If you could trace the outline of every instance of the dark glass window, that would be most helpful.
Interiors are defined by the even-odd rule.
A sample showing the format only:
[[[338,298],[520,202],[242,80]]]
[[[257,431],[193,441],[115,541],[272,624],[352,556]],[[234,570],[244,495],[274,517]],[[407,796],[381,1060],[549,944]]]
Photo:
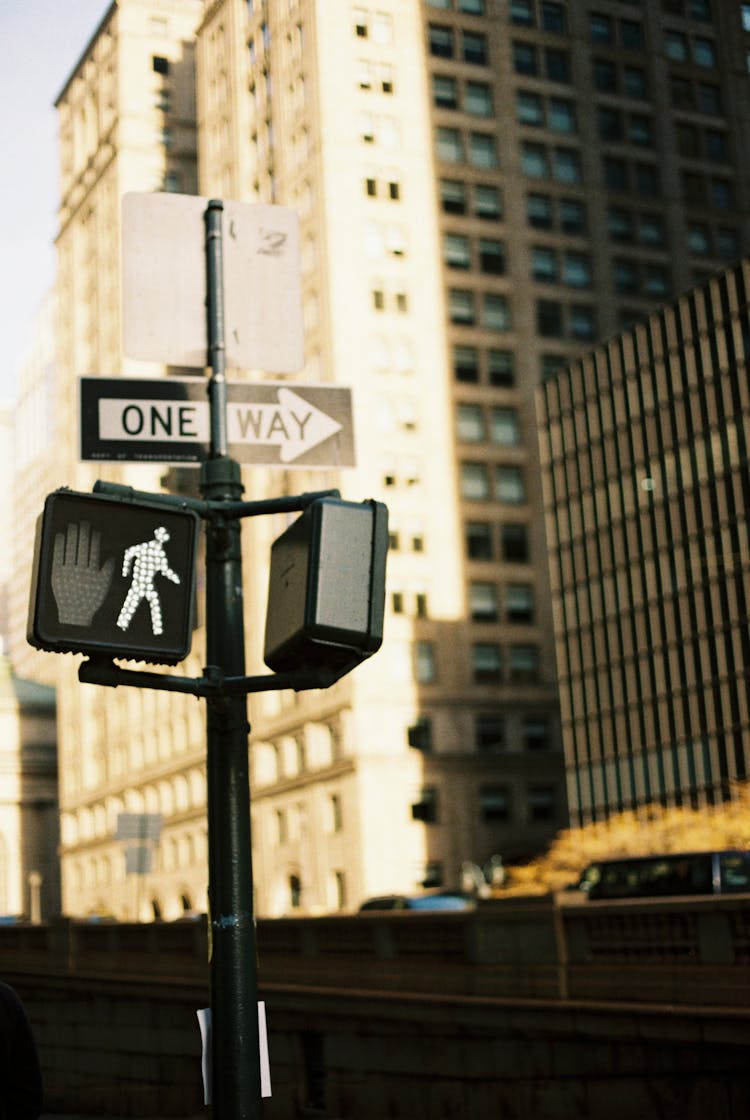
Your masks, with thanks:
[[[531,76],[536,76],[538,72],[537,50],[533,44],[522,42],[513,42],[513,59],[515,72],[522,75]]]
[[[488,379],[491,386],[498,387],[511,387],[515,382],[515,354],[511,351],[496,349],[490,349],[487,354]]]
[[[443,211],[447,213],[462,214],[466,214],[466,186],[462,181],[449,179],[440,179],[440,191],[441,203]]]
[[[563,36],[566,32],[566,15],[564,6],[560,3],[554,2],[554,0],[541,0],[540,7],[541,25],[544,31]]]
[[[454,38],[452,29],[448,27],[441,25],[430,24],[428,30],[430,54],[437,57],[452,58],[454,54]]]
[[[509,563],[529,563],[529,548],[528,529],[526,525],[522,523],[507,522],[501,526],[501,541],[502,559]]]
[[[477,347],[458,345],[453,347],[453,369],[456,380],[465,383],[477,383],[479,379],[479,353]]]
[[[474,742],[476,751],[494,751],[502,749],[504,745],[504,718],[498,713],[480,713],[475,718],[475,731]]]
[[[466,547],[468,559],[477,560],[492,560],[494,556],[494,551],[492,527],[488,522],[467,522],[466,527]]]
[[[463,33],[463,58],[465,62],[480,65],[486,65],[488,62],[488,53],[486,37],[483,34],[465,31]]]

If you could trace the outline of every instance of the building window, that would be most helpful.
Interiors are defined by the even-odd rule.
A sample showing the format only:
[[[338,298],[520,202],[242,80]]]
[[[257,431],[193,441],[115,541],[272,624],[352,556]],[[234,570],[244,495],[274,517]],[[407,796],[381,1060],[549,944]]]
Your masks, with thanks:
[[[539,652],[537,646],[527,645],[515,645],[510,647],[509,654],[509,680],[517,683],[536,681],[539,676]]]
[[[515,72],[522,75],[533,77],[537,76],[538,72],[537,49],[533,44],[518,41],[513,43],[513,62]]]
[[[430,24],[428,29],[429,49],[432,56],[446,58],[452,58],[454,54],[454,38],[452,29],[448,27],[441,25]]]
[[[614,40],[613,24],[611,18],[607,15],[593,12],[589,14],[589,35],[592,42],[604,44],[612,44]]]
[[[506,350],[490,349],[487,354],[488,379],[491,386],[498,387],[512,387],[515,382],[515,356],[513,352]]]
[[[483,299],[483,325],[489,330],[504,332],[511,330],[512,326],[510,306],[506,297],[496,293],[485,293]]]
[[[440,179],[440,195],[442,208],[444,212],[454,214],[466,214],[466,186],[462,181],[450,179]]]
[[[443,75],[435,74],[433,77],[433,101],[436,107],[447,109],[456,109],[458,106],[458,93],[456,79]]]
[[[465,31],[463,33],[463,60],[468,63],[479,65],[487,65],[488,59],[487,40],[483,34]]]
[[[471,268],[471,255],[469,238],[462,235],[447,232],[444,236],[443,249],[443,259],[448,268],[467,270]]]
[[[473,325],[476,321],[475,297],[473,291],[462,289],[450,289],[449,296],[449,313],[451,322],[460,325]]]
[[[619,34],[621,47],[626,50],[637,51],[642,51],[644,47],[643,27],[640,23],[622,18],[619,22]]]
[[[557,182],[569,185],[579,185],[582,181],[582,173],[579,152],[566,148],[555,148],[553,152],[553,177]]]
[[[594,86],[598,92],[611,93],[617,92],[617,71],[614,63],[608,60],[600,59],[595,59],[593,65]]]
[[[520,425],[517,410],[510,408],[494,407],[491,412],[491,421],[490,430],[492,442],[498,446],[509,447],[515,447],[520,445],[521,439]]]
[[[536,179],[547,179],[550,175],[550,167],[548,154],[545,147],[538,144],[524,143],[522,147],[521,159],[523,174]]]
[[[488,117],[492,116],[493,108],[492,96],[490,87],[486,83],[467,82],[465,87],[464,104],[465,111],[473,116]]]
[[[726,228],[720,228],[716,234],[716,250],[719,257],[724,260],[733,260],[740,256],[740,241],[738,231]]]
[[[540,7],[541,25],[543,30],[550,33],[560,35],[566,34],[566,25],[565,10],[562,4],[552,0],[541,0]]]
[[[154,72],[164,76],[170,75],[170,63],[167,58],[160,56],[152,56],[152,68]]]
[[[577,127],[576,122],[575,108],[572,102],[566,99],[550,98],[547,108],[547,125],[550,130],[560,133],[574,133]]]
[[[665,243],[665,232],[662,218],[658,215],[642,214],[639,220],[638,235],[640,243],[656,247],[662,247]]]
[[[434,645],[431,641],[420,640],[415,643],[414,649],[415,657],[415,674],[418,684],[429,684],[434,682],[437,678],[435,652]]]
[[[586,208],[584,203],[573,199],[560,199],[559,204],[559,217],[561,230],[570,235],[578,235],[585,234],[587,226],[586,215]]]
[[[634,231],[632,215],[629,211],[618,207],[611,207],[608,211],[607,217],[608,233],[612,240],[631,242],[634,237]]]
[[[710,198],[712,206],[717,209],[724,210],[729,210],[733,208],[734,202],[732,185],[729,181],[717,179],[712,179],[710,183]]]
[[[526,91],[518,91],[516,100],[517,108],[517,121],[523,125],[540,126],[544,125],[544,113],[542,99],[538,94]]]
[[[498,607],[497,588],[493,583],[479,582],[471,582],[469,590],[469,598],[470,616],[472,621],[483,622],[497,622],[499,615]]]
[[[421,881],[422,886],[426,889],[432,889],[441,887],[444,882],[444,872],[442,863],[439,861],[430,861],[425,864],[423,877]]]
[[[488,501],[490,496],[489,483],[489,475],[487,463],[463,462],[460,469],[461,489],[461,495],[463,499],[473,501]]]
[[[717,60],[715,43],[711,40],[703,38],[695,38],[692,42],[692,55],[694,63],[700,67],[709,68],[714,68],[717,64]]]
[[[341,797],[338,793],[330,794],[329,803],[329,829],[331,833],[337,833],[342,831],[343,827],[343,813]]]
[[[496,468],[495,484],[497,500],[505,504],[522,504],[525,500],[525,490],[523,473],[521,467],[513,465],[501,465]]]
[[[647,88],[645,72],[639,68],[627,66],[623,68],[622,77],[623,91],[624,95],[633,99],[644,100],[647,95]]]
[[[501,750],[504,745],[504,719],[499,713],[480,713],[475,717],[474,730],[474,741],[475,749],[480,752],[488,752]]]
[[[342,910],[346,908],[347,904],[346,879],[344,870],[337,870],[333,872],[334,891],[335,901],[334,905],[337,910]]]
[[[563,280],[569,287],[580,288],[589,288],[592,284],[592,276],[590,258],[586,255],[568,250],[565,254],[563,265]]]
[[[505,591],[505,608],[507,621],[513,623],[531,623],[534,619],[534,609],[533,588],[527,584],[507,584]]]
[[[553,210],[551,198],[547,195],[531,193],[527,195],[527,223],[533,228],[549,230],[553,228]]]
[[[612,157],[605,157],[603,163],[604,179],[606,187],[611,190],[622,191],[626,191],[629,185],[628,168],[626,163],[623,159]]]
[[[546,48],[544,53],[546,78],[550,81],[562,83],[570,83],[570,68],[569,57],[566,51],[553,48]]]
[[[459,403],[457,407],[457,437],[460,442],[478,443],[483,441],[486,435],[483,409],[480,405],[472,403]]]
[[[418,801],[412,804],[411,809],[412,820],[420,821],[426,824],[433,824],[438,822],[438,792],[436,787],[428,786],[422,788]]]
[[[537,282],[552,283],[557,281],[558,277],[557,255],[551,248],[537,246],[532,248],[531,259],[532,278]]]
[[[479,263],[480,271],[486,274],[501,275],[505,273],[505,248],[502,242],[494,239],[480,238],[478,248]]]
[[[711,251],[711,241],[709,228],[704,224],[693,223],[688,226],[687,237],[688,248],[693,253],[700,255],[708,255]]]
[[[479,352],[476,347],[455,345],[453,349],[453,366],[454,376],[457,381],[468,383],[478,383],[480,370],[479,363]]]
[[[491,524],[484,522],[467,522],[465,531],[466,549],[468,558],[474,560],[492,560],[494,556],[492,529]]]
[[[473,167],[484,170],[497,168],[499,164],[496,138],[489,134],[471,132],[468,139],[468,160]]]
[[[594,309],[587,305],[574,305],[570,309],[570,333],[573,338],[584,341],[594,341],[596,334],[596,318]]]
[[[407,731],[407,737],[408,745],[412,748],[423,751],[431,751],[433,746],[432,725],[431,720],[426,716],[419,716],[415,724],[409,727]]]
[[[472,646],[472,656],[473,678],[476,683],[494,683],[501,680],[501,655],[500,646],[496,643],[479,642]]]
[[[450,163],[463,163],[463,143],[460,131],[454,128],[438,127],[436,131],[436,150],[438,159]]]
[[[510,14],[511,22],[516,25],[530,27],[534,26],[534,19],[533,0],[510,0]]]
[[[705,139],[706,157],[713,162],[729,162],[729,150],[728,137],[726,133],[708,129],[705,134]]]
[[[551,735],[549,722],[545,719],[535,719],[532,718],[524,720],[522,731],[522,736],[524,748],[531,751],[542,750],[548,750],[551,746]]]
[[[559,301],[545,300],[539,300],[536,305],[537,317],[537,331],[543,337],[563,337],[563,319],[562,306]]]
[[[554,821],[556,817],[556,792],[553,786],[531,786],[528,791],[527,805],[528,819],[533,822],[547,822]]]
[[[480,813],[482,821],[488,823],[505,823],[511,820],[511,797],[509,787],[493,785],[485,785],[479,789],[479,801]]]
[[[499,188],[482,184],[475,184],[473,191],[473,211],[475,216],[481,219],[492,220],[499,220],[502,216],[502,198]]]
[[[502,525],[500,534],[502,559],[508,563],[528,563],[530,552],[529,548],[528,529],[526,525],[521,523],[509,522]]]

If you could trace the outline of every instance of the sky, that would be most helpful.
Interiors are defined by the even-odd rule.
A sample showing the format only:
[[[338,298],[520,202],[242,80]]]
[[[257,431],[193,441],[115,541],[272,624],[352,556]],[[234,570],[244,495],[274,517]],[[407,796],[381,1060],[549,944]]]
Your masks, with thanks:
[[[55,100],[109,5],[109,0],[0,0],[0,140],[1,146],[0,195],[0,336],[3,345],[0,366],[0,402],[12,402],[16,394],[20,361],[31,344],[33,318],[54,279],[54,242],[59,182]]]

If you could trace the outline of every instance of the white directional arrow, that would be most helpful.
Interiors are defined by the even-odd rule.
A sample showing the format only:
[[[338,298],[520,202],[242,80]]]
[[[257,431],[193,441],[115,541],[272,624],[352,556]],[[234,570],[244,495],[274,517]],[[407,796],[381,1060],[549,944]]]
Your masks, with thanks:
[[[229,403],[227,415],[229,443],[279,446],[281,462],[290,462],[340,431],[343,425],[289,389],[279,387],[277,403]]]

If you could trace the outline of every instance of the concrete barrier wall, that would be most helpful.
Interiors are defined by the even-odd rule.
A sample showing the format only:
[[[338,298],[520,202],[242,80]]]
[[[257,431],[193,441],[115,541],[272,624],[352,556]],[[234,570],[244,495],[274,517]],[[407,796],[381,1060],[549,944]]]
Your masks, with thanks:
[[[470,913],[372,915],[267,921],[258,924],[260,989],[267,1003],[274,1096],[264,1107],[264,1120],[302,1116],[360,1120],[424,1116],[474,1120],[484,1117],[672,1117],[726,1120],[750,1113],[747,1048],[750,1043],[750,897],[728,899],[556,906],[551,898],[486,904]],[[206,922],[142,925],[62,922],[46,926],[0,927],[1,974],[18,988],[29,1009],[43,1060],[50,1113],[160,1118],[203,1116],[197,1010],[209,1002]]]

